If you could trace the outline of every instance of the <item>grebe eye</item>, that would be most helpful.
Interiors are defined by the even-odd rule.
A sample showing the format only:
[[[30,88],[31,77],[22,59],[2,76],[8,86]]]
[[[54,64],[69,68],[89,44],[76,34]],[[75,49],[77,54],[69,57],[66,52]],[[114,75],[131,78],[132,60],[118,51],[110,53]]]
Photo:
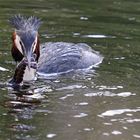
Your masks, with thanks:
[[[21,46],[23,46],[21,41],[19,42]]]

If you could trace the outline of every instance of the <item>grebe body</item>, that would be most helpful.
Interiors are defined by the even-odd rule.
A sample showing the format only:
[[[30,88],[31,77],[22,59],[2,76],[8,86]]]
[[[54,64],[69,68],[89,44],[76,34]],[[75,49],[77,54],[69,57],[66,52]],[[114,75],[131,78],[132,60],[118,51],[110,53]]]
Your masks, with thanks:
[[[75,44],[76,43],[57,42],[49,42],[41,45],[40,56],[38,63],[38,70],[36,70],[40,73],[48,74],[57,73],[61,73],[74,70],[81,69],[91,68],[93,66],[97,65],[102,62],[102,58],[104,58],[97,52],[96,52],[90,48],[87,44],[83,43],[79,43]]]
[[[102,62],[103,58],[100,54],[96,52],[87,45],[88,44],[83,43],[79,43],[75,44],[76,43],[56,42],[55,43],[51,42],[45,43],[40,45],[38,30],[40,26],[41,22],[38,18],[32,16],[28,18],[20,15],[17,15],[12,18],[11,17],[10,23],[14,26],[15,30],[12,35],[13,46],[12,47],[11,52],[13,57],[15,61],[19,63],[16,68],[14,76],[12,81],[13,81],[18,84],[22,82],[23,81],[29,81],[33,80],[36,76],[36,72],[39,74],[45,74],[62,73],[74,70],[90,68]]]

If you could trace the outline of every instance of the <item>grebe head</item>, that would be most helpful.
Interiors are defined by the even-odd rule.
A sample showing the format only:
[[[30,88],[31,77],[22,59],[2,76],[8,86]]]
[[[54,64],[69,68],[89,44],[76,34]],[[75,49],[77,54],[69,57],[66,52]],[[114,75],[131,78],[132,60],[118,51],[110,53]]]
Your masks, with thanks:
[[[16,15],[10,19],[10,23],[12,24],[15,29],[12,36],[13,44],[11,52],[12,52],[12,55],[15,61],[21,61],[23,58],[24,56],[27,60],[28,62],[28,66],[30,69],[31,58],[35,53],[36,55],[36,61],[38,61],[40,54],[39,41],[38,30],[40,26],[41,22],[40,19],[36,18],[37,17],[32,16],[28,18],[24,17],[20,15]]]

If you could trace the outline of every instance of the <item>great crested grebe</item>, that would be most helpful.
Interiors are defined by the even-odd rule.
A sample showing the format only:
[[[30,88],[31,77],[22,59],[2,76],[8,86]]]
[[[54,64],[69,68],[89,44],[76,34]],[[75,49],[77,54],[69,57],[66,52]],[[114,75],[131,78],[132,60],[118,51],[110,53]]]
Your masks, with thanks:
[[[65,73],[69,71],[80,69],[84,69],[89,68],[102,62],[103,58],[100,54],[91,49],[87,44],[83,43],[73,44],[75,43],[57,42],[54,43],[52,42],[45,43],[40,45],[39,38],[38,30],[41,24],[41,20],[39,18],[32,16],[27,18],[20,15],[16,15],[10,19],[10,23],[12,24],[15,29],[15,30],[12,35],[13,46],[12,47],[11,52],[14,59],[18,64],[16,68],[15,73],[11,82],[12,83],[20,84],[23,81],[29,81],[33,80],[36,76],[36,72],[39,74],[46,74],[61,73]]]

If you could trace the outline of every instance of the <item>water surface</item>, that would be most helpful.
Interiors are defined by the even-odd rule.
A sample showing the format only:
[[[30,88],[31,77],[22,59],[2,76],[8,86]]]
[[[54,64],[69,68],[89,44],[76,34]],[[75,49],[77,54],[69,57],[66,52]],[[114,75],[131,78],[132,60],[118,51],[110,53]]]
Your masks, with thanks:
[[[68,139],[71,140],[119,140],[135,140],[140,139],[140,97],[139,93],[140,89],[139,85],[140,77],[140,56],[139,38],[140,31],[139,27],[140,23],[139,11],[140,3],[138,0],[129,1],[131,0],[86,0],[88,1],[82,0],[36,0],[32,1],[8,0],[4,1],[0,0],[0,75],[1,79],[0,100],[0,139],[7,140],[47,140],[45,139],[62,140]],[[90,73],[84,77],[78,76],[74,76],[70,78],[58,78],[54,80],[38,80],[29,87],[25,87],[17,91],[3,85],[3,83],[7,82],[14,73],[15,64],[11,56],[10,47],[11,49],[11,34],[13,30],[7,20],[13,15],[19,13],[26,15],[34,15],[39,17],[42,19],[43,23],[39,31],[41,42],[53,41],[52,42],[60,41],[80,43],[86,43],[91,46],[94,50],[98,51],[104,56],[104,60],[100,67],[96,68],[95,73]]]

